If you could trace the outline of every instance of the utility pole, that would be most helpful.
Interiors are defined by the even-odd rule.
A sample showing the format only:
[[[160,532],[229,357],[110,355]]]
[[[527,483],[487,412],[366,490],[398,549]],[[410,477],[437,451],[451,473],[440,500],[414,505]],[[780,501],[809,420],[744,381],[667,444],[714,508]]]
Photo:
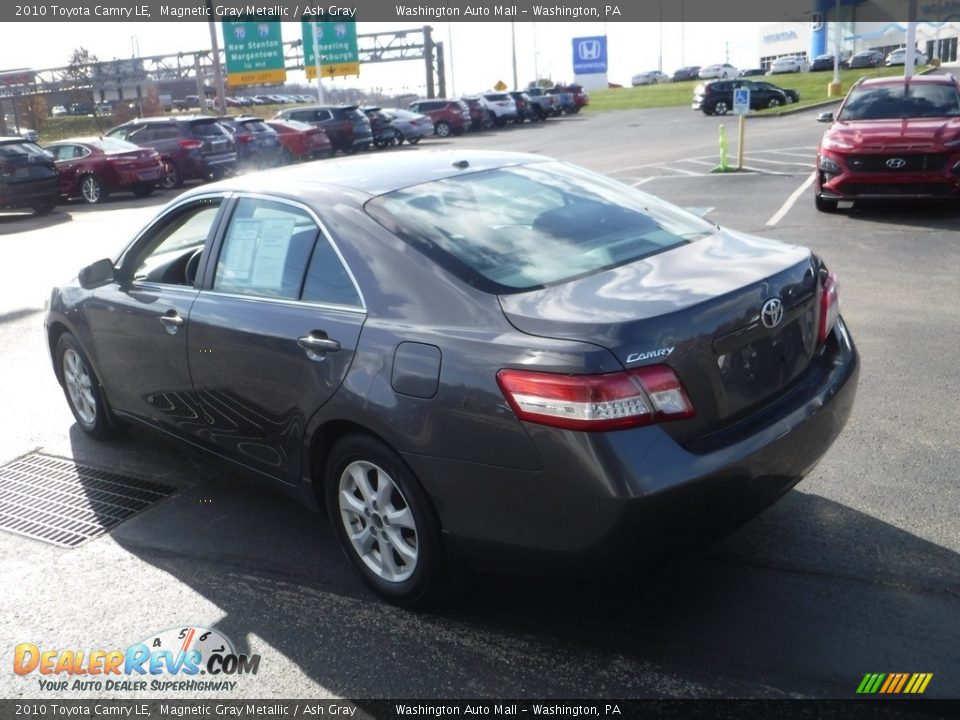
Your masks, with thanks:
[[[226,115],[226,106],[225,93],[222,68],[220,61],[220,54],[215,23],[213,19],[213,13],[212,0],[206,0],[206,4],[208,15],[211,19],[208,22],[211,41],[212,55],[214,75],[214,81],[216,93],[216,107],[218,115]]]
[[[434,79],[434,43],[432,37],[432,28],[429,26],[423,26],[424,48],[424,56],[427,85],[427,99],[433,99],[436,97]]]
[[[511,20],[511,33],[512,55],[512,61],[513,83],[514,90],[518,90],[518,82],[517,65],[516,50],[515,23]]]
[[[313,43],[314,57],[314,63],[318,86],[317,88],[318,104],[324,105],[324,97],[322,83],[322,65],[319,47],[319,27],[317,21],[311,21],[311,27]]]

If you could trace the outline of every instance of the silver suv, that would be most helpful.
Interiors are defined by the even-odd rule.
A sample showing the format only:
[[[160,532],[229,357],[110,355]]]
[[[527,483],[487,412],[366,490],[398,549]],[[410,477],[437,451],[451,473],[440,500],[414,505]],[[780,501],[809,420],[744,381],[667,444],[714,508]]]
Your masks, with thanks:
[[[488,92],[480,96],[491,114],[494,116],[496,125],[502,128],[507,122],[516,120],[518,114],[515,101],[508,93]]]

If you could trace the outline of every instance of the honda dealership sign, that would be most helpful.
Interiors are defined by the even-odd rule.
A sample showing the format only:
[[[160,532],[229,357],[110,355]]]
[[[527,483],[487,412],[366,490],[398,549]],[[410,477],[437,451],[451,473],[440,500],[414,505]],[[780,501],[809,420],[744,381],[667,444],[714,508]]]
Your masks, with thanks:
[[[608,69],[607,56],[607,36],[602,36],[573,38],[573,69],[575,77],[575,82],[587,89],[607,88],[607,73]]]

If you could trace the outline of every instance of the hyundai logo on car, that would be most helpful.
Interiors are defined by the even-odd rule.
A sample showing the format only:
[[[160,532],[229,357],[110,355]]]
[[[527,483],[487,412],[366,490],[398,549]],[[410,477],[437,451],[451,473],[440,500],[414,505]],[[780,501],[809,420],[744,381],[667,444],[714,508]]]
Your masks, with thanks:
[[[907,165],[906,160],[902,158],[891,158],[885,161],[886,166],[892,169],[901,169]]]

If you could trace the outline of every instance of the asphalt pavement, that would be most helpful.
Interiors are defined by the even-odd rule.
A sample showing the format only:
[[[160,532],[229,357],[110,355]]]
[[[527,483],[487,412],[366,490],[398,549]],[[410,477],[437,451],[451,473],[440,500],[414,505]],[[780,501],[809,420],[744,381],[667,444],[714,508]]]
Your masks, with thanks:
[[[842,311],[863,356],[859,395],[848,428],[814,471],[781,501],[729,537],[701,550],[675,556],[627,581],[594,582],[503,577],[478,577],[446,605],[424,614],[385,607],[364,590],[335,546],[325,521],[288,500],[158,436],[135,429],[109,444],[93,442],[76,428],[50,366],[42,334],[42,307],[51,285],[120,248],[172,193],[144,200],[114,198],[101,207],[63,205],[49,218],[0,216],[0,401],[6,418],[0,441],[0,464],[34,450],[174,486],[179,492],[97,539],[69,551],[0,531],[0,564],[5,602],[0,622],[3,662],[9,669],[14,645],[27,641],[44,648],[119,649],[167,628],[197,625],[218,629],[245,652],[262,655],[259,674],[239,678],[233,697],[851,697],[866,672],[932,672],[927,697],[960,697],[960,521],[960,487],[959,312],[956,300],[960,286],[960,207],[912,204],[859,207],[829,215],[816,212],[808,183],[822,127],[811,113],[747,120],[744,173],[717,175],[719,125],[725,125],[735,160],[736,119],[709,117],[683,108],[580,115],[391,150],[410,153],[452,147],[531,151],[584,165],[686,207],[709,208],[707,217],[724,226],[812,247],[838,275],[842,286]],[[0,673],[2,697],[94,697],[106,693],[40,691],[37,677]],[[213,697],[199,691],[171,693],[171,697]]]

